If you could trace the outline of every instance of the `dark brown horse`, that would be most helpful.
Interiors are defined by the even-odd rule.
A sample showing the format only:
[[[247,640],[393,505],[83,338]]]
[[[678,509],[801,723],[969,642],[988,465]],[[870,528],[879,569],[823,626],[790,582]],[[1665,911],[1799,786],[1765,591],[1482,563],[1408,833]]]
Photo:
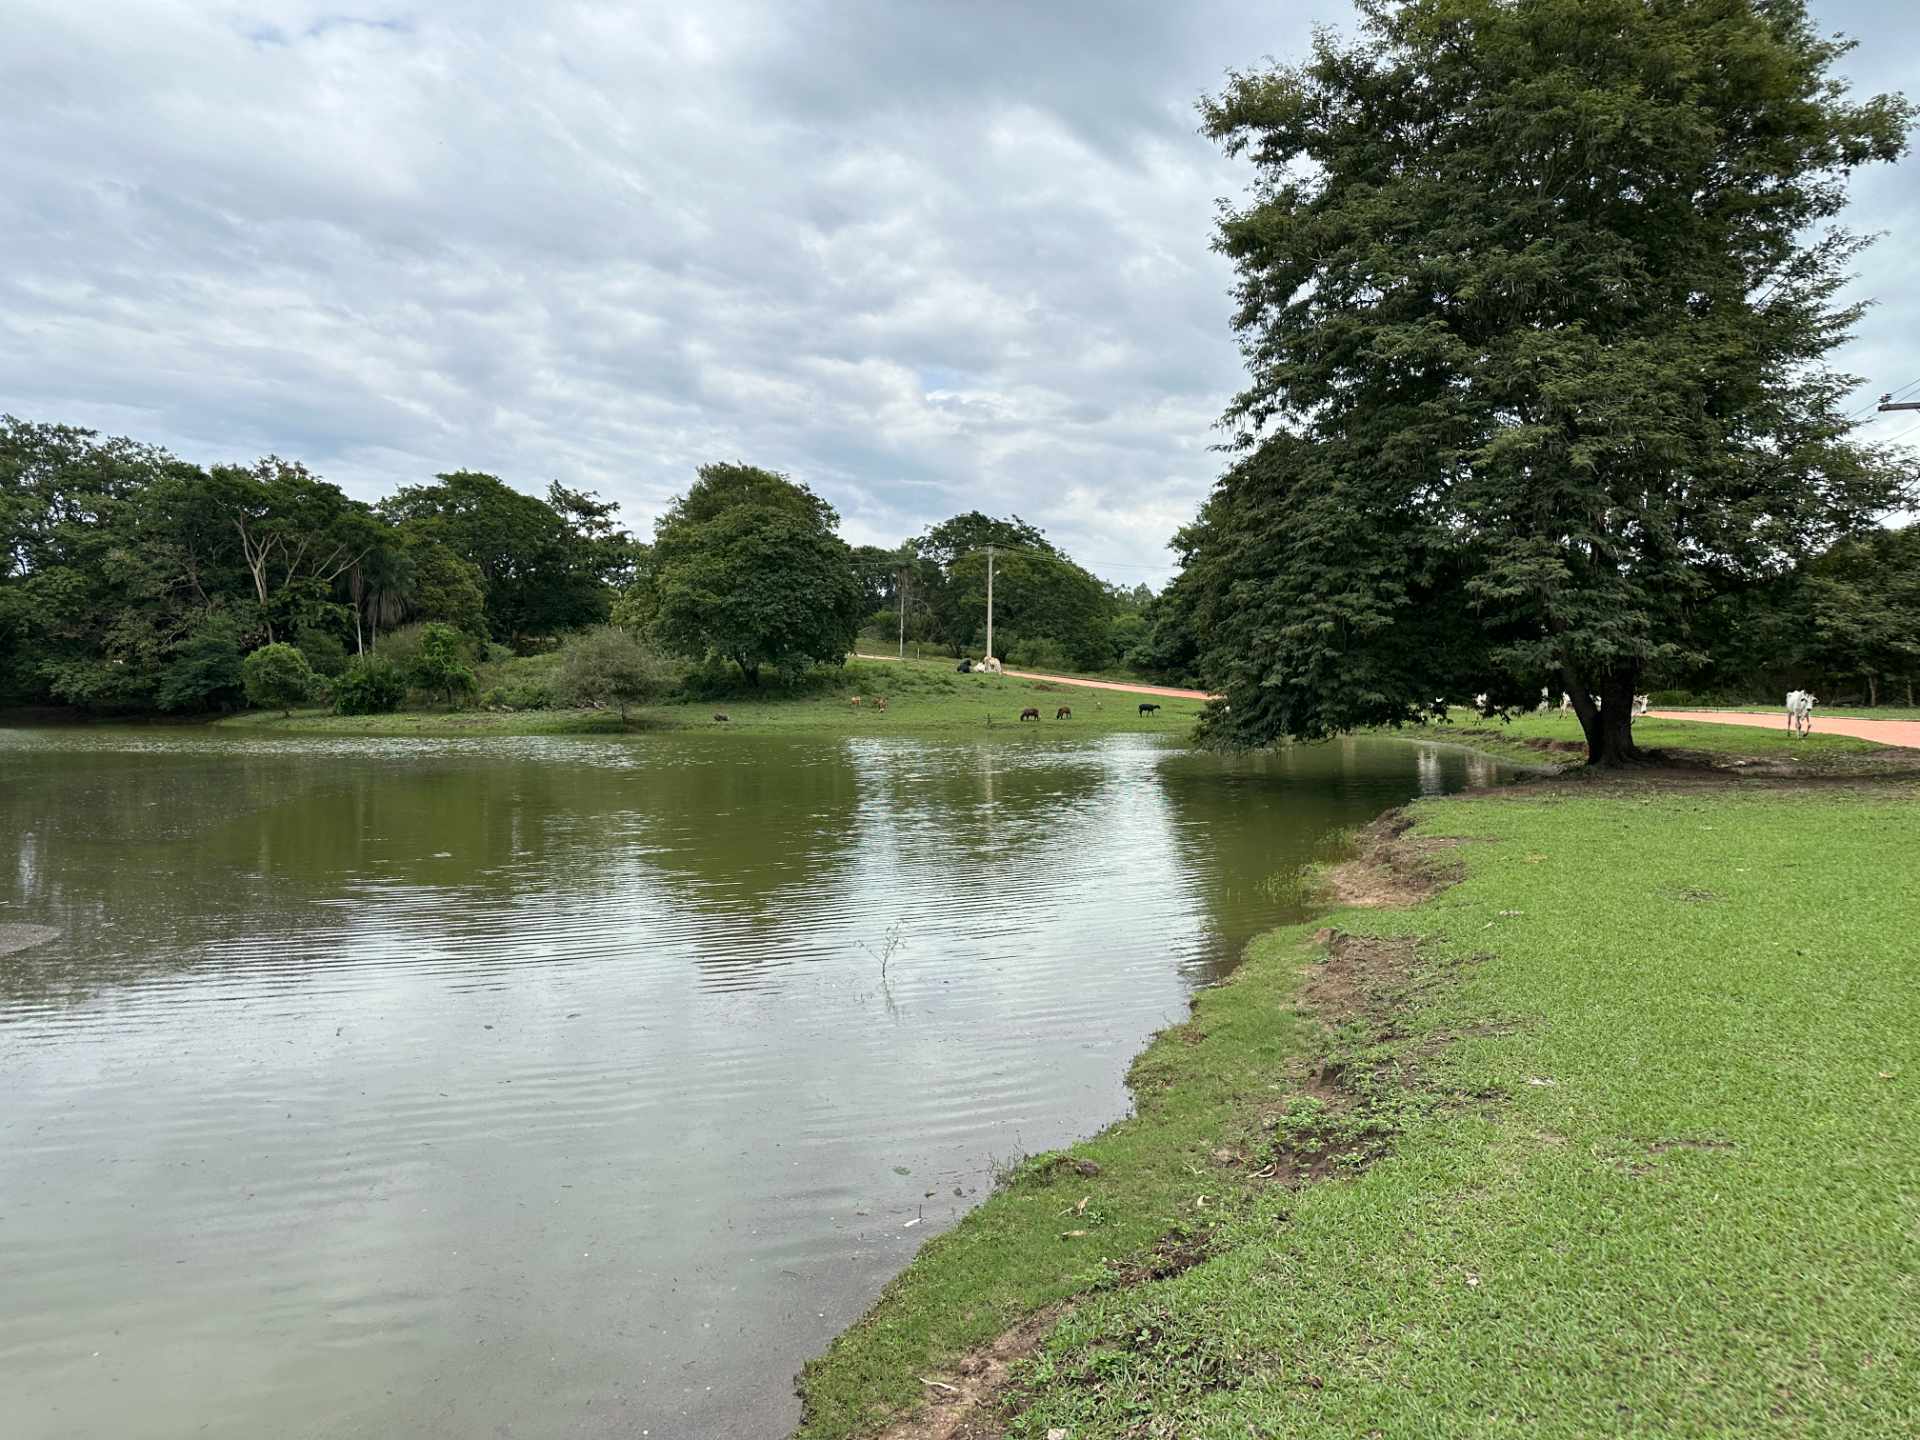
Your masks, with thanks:
[[[1061,720],[1071,718],[1072,714],[1071,708],[1067,706],[1060,706],[1056,712],[1056,720]]]
[[[1037,722],[1041,719],[1041,714],[1038,708],[1030,707],[1022,710],[1019,716],[1019,721],[1033,720]]]

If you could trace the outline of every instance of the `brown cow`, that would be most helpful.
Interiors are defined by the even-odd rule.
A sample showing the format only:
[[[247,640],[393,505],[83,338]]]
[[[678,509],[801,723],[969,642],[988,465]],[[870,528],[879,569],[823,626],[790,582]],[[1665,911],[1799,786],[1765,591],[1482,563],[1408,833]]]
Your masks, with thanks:
[[[862,704],[862,697],[854,694],[851,698],[851,704],[852,708],[859,708]]]
[[[1038,708],[1034,707],[1030,707],[1022,710],[1019,716],[1019,721],[1033,720],[1037,722],[1041,719],[1041,714]]]
[[[881,696],[874,699],[874,708],[880,712],[886,712],[888,707],[887,697]]]
[[[1061,720],[1071,718],[1072,714],[1071,708],[1067,706],[1062,706],[1057,709],[1056,716],[1056,720]]]

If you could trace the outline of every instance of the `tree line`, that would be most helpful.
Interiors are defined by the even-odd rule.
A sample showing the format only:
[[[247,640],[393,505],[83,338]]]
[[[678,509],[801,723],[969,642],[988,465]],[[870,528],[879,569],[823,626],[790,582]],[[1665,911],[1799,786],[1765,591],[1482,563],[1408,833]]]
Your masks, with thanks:
[[[1105,585],[1018,517],[957,516],[890,550],[845,544],[835,509],[806,485],[776,472],[738,463],[705,465],[642,542],[620,526],[617,504],[555,482],[537,497],[481,471],[448,471],[367,505],[296,462],[272,455],[251,465],[196,466],[154,446],[67,426],[0,418],[0,705],[65,705],[103,713],[200,712],[325,697],[348,713],[394,709],[412,689],[455,702],[472,692],[475,660],[555,649],[570,636],[567,694],[610,704],[657,692],[690,669],[728,672],[747,685],[793,683],[819,666],[842,663],[863,627],[904,620],[911,638],[977,654],[984,638],[986,546],[996,545],[997,647],[1021,660],[1099,668],[1115,663],[1147,634],[1148,592]]]

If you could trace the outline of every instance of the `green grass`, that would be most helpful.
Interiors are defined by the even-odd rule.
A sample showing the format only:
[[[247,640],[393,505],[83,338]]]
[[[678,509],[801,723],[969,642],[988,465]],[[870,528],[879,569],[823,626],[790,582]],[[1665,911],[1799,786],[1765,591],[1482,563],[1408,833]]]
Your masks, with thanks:
[[[1186,736],[1202,703],[998,677],[958,675],[947,660],[878,662],[851,660],[830,689],[788,695],[769,684],[763,697],[737,694],[721,700],[691,701],[642,707],[631,712],[629,732],[698,729],[790,734],[935,735],[1003,736],[1133,732]],[[619,718],[604,712],[425,708],[378,716],[345,717],[317,710],[297,711],[290,720],[277,712],[254,712],[217,723],[290,733],[386,735],[471,734],[620,734]],[[1143,700],[1161,705],[1159,713],[1142,718],[1137,707]],[[1018,721],[1021,709],[1040,709],[1040,723]],[[877,695],[888,698],[888,712],[879,714],[871,702]],[[1061,705],[1072,708],[1070,720],[1055,720]],[[857,693],[864,701],[857,710],[849,701]],[[729,716],[725,723],[713,720],[717,712]]]
[[[1077,1306],[1018,1377],[1010,1436],[1132,1437],[1586,1435],[1906,1437],[1920,1425],[1920,992],[1913,961],[1920,920],[1920,793],[1911,788],[1546,783],[1512,795],[1422,803],[1420,831],[1480,839],[1456,850],[1465,880],[1412,911],[1341,911],[1331,922],[1351,934],[1418,937],[1416,976],[1388,1028],[1313,1037],[1293,1008],[1301,967],[1325,952],[1302,927],[1264,937],[1231,983],[1200,995],[1192,1024],[1160,1037],[1136,1066],[1140,1114],[1076,1150],[1104,1165],[1099,1177],[1016,1182],[936,1241],[805,1377],[809,1440],[857,1434],[925,1393],[918,1380],[1037,1303],[1078,1291]],[[1381,1112],[1401,1128],[1387,1155],[1356,1177],[1262,1191],[1209,1159],[1216,1146],[1245,1144],[1250,1114],[1282,1105],[1301,1047],[1359,1058],[1349,1073],[1415,1076]],[[1205,1223],[1217,1216],[1206,1261],[1174,1277],[1119,1285],[1100,1258],[1132,1256],[1155,1234]],[[1085,1223],[1060,1213],[1085,1193],[1102,1220],[1085,1239],[1058,1238]]]

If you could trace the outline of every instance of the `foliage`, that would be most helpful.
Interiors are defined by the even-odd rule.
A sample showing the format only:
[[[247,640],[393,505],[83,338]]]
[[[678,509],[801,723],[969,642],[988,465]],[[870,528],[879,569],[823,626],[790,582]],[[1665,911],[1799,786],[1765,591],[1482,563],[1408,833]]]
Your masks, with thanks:
[[[334,708],[339,715],[352,716],[388,714],[399,709],[406,698],[408,687],[407,673],[389,657],[379,653],[370,653],[353,658],[332,686]]]
[[[160,672],[154,698],[161,711],[185,712],[234,709],[248,698],[243,671],[243,639],[240,626],[229,616],[215,611],[199,621],[173,652]]]
[[[438,475],[434,484],[403,488],[381,505],[382,513],[410,534],[435,542],[471,567],[484,590],[484,612],[491,635],[507,643],[605,620],[610,604],[610,585],[624,577],[627,540],[622,532],[612,530],[611,507],[555,484],[545,501],[512,488],[499,478],[482,472],[454,471]],[[467,625],[454,611],[465,604],[441,596],[441,618]]]
[[[607,624],[569,637],[562,647],[559,671],[553,689],[554,698],[567,705],[616,709],[624,726],[631,707],[657,700],[677,679],[677,671],[665,658],[626,629]]]
[[[308,697],[314,686],[316,676],[304,656],[291,644],[281,642],[267,644],[247,655],[240,665],[246,698],[254,705],[265,708],[279,708],[290,713],[292,706]]]
[[[408,673],[413,683],[424,689],[443,694],[449,707],[454,704],[458,695],[471,694],[476,687],[476,677],[469,663],[468,642],[457,629],[448,624],[433,622],[420,627],[418,647]]]
[[[1019,648],[1033,654],[1038,646],[1076,669],[1102,669],[1112,661],[1112,601],[1099,579],[1051,549],[997,552],[994,558],[995,645],[1007,656]],[[945,639],[961,653],[973,653],[984,648],[988,556],[976,550],[952,560],[933,603]]]
[[[1804,591],[1819,652],[1834,670],[1865,678],[1871,704],[1877,705],[1882,681],[1903,681],[1911,697],[1913,683],[1920,674],[1920,525],[1903,529],[1872,532],[1841,542],[1809,568]]]
[[[344,642],[332,629],[310,624],[301,626],[294,634],[293,641],[317,675],[329,677],[339,674],[346,667],[348,655]]]
[[[1913,111],[1899,98],[1851,102],[1830,72],[1844,45],[1818,36],[1799,3],[1654,6],[1635,0],[1368,0],[1358,42],[1322,31],[1304,65],[1236,75],[1203,109],[1207,132],[1257,169],[1250,202],[1223,216],[1217,245],[1239,268],[1237,315],[1250,381],[1227,412],[1241,450],[1190,536],[1204,671],[1230,695],[1211,733],[1238,744],[1418,718],[1450,687],[1518,704],[1546,685],[1575,695],[1594,761],[1631,758],[1626,703],[1645,673],[1699,658],[1698,611],[1720,589],[1774,573],[1897,503],[1905,484],[1886,457],[1851,442],[1842,404],[1852,382],[1822,363],[1859,311],[1835,298],[1861,242],[1833,228],[1852,169],[1901,155]]]
[[[789,677],[818,663],[840,663],[852,645],[861,613],[862,595],[847,546],[837,535],[834,509],[805,486],[776,473],[738,464],[702,466],[694,485],[659,520],[652,554],[653,632],[671,651],[697,660],[713,654],[736,663],[752,684],[758,684],[763,667],[773,666]]]

